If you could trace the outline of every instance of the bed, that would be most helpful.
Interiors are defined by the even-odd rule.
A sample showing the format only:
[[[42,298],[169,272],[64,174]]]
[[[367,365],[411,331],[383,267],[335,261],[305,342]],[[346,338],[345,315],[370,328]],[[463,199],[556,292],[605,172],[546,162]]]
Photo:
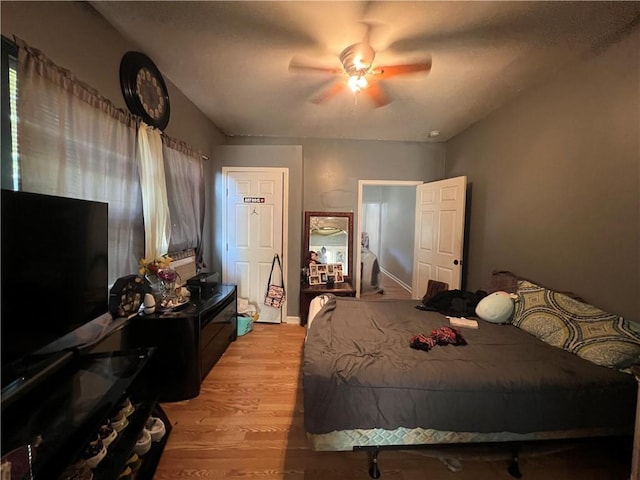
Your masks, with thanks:
[[[438,345],[427,351],[410,348],[410,338],[449,325],[449,319],[439,312],[416,310],[417,300],[384,300],[373,302],[327,295],[312,301],[313,318],[309,322],[303,358],[304,420],[307,434],[315,450],[370,450],[369,474],[378,478],[377,453],[381,448],[486,442],[516,442],[633,434],[638,384],[634,376],[620,368],[600,365],[542,338],[530,325],[496,324],[478,319],[478,329],[458,328],[466,345]],[[637,358],[640,351],[640,336],[629,336],[625,330],[623,340],[625,357]],[[527,319],[527,311],[522,311],[531,300],[523,297],[514,317]],[[538,304],[533,323],[544,316]],[[557,331],[552,331],[554,338],[562,337]]]

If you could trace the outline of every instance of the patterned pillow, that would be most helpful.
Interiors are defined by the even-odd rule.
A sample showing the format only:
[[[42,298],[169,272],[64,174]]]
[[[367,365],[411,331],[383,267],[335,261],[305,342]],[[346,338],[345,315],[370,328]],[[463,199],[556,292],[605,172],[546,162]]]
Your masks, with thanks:
[[[518,295],[512,320],[514,325],[534,335],[546,343],[566,350],[599,365],[622,370],[634,364],[640,364],[640,334],[631,327],[622,317],[608,313],[561,293],[550,290],[530,282],[522,280],[518,282]]]

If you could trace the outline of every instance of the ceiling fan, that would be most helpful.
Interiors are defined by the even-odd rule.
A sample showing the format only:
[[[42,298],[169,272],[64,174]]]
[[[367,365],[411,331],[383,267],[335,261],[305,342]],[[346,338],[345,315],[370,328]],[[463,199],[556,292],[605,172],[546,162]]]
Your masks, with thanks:
[[[346,47],[339,55],[339,59],[342,64],[341,68],[324,67],[309,64],[295,58],[290,61],[289,71],[311,71],[327,73],[347,77],[337,81],[329,88],[319,95],[312,99],[313,103],[319,104],[327,101],[347,89],[357,95],[363,93],[370,97],[376,107],[384,106],[391,101],[379,83],[379,80],[385,80],[397,76],[422,72],[429,72],[432,64],[430,56],[426,58],[424,62],[383,66],[374,66],[373,64],[376,52],[369,43],[370,25],[368,25],[367,33],[363,41]]]

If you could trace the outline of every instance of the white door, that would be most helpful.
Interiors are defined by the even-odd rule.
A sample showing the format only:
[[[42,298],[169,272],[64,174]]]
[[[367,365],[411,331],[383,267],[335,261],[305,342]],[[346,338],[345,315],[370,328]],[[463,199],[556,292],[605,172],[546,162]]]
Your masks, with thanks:
[[[223,281],[236,284],[238,288],[238,297],[246,299],[259,310],[259,322],[282,323],[286,304],[278,309],[263,304],[274,254],[278,253],[283,264],[284,262],[283,247],[284,173],[282,169],[273,168],[261,169],[223,169],[226,193],[226,202],[224,224],[226,247],[223,262]],[[280,272],[276,270],[271,283],[280,283],[282,279]]]
[[[447,283],[452,290],[461,288],[466,194],[466,177],[462,176],[435,182],[426,183],[417,187],[413,281],[413,298],[421,298],[426,291],[428,280],[432,279]]]

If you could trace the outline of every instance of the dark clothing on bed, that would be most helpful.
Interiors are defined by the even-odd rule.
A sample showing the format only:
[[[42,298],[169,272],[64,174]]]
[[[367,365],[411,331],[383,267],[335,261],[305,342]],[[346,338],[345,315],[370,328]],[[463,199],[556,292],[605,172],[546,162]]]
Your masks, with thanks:
[[[470,292],[458,290],[446,290],[435,294],[431,299],[423,299],[423,303],[428,310],[435,311],[450,316],[462,317],[475,316],[475,309],[477,305],[487,294],[485,291],[479,290],[475,292]]]

